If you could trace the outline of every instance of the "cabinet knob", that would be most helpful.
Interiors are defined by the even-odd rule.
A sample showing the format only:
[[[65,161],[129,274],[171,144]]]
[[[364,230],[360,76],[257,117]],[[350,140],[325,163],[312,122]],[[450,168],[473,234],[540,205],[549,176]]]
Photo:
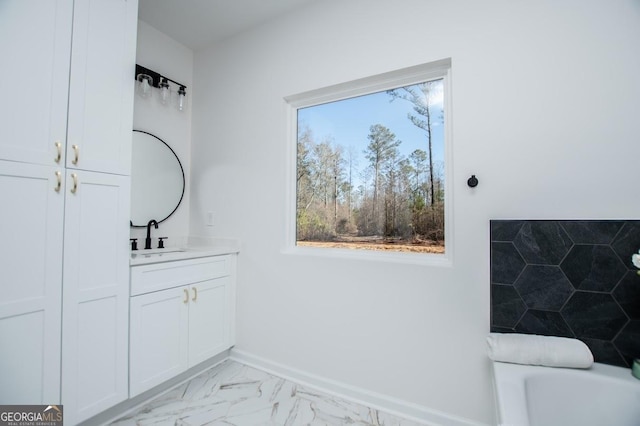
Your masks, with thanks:
[[[70,175],[73,181],[73,185],[70,191],[73,195],[74,194],[77,192],[78,186],[78,178],[76,173],[71,173],[71,175]]]
[[[185,296],[183,300],[183,303],[187,304],[189,300],[189,293],[187,289],[185,289],[187,288],[183,289],[184,293],[184,297]]]
[[[193,296],[192,301],[194,301],[194,303],[197,299],[197,294],[198,296],[197,289],[198,288],[192,287],[193,292]]]
[[[60,192],[61,188],[62,180],[62,175],[60,171],[56,171],[55,174],[57,181],[57,183],[55,189],[56,192]]]
[[[73,143],[72,148],[74,152],[74,159],[72,160],[72,164],[77,165],[79,160],[79,146]]]
[[[54,145],[55,145],[57,153],[56,157],[54,159],[56,163],[60,163],[62,152],[62,145],[60,141],[56,141]]]

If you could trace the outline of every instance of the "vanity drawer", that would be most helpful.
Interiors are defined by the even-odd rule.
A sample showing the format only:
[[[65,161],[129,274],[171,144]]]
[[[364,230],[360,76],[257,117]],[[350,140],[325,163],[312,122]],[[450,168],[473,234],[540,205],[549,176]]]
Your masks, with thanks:
[[[203,281],[222,277],[230,275],[231,265],[231,257],[227,255],[223,256],[218,256],[151,264],[135,266],[131,266],[131,274],[130,295],[134,296]]]

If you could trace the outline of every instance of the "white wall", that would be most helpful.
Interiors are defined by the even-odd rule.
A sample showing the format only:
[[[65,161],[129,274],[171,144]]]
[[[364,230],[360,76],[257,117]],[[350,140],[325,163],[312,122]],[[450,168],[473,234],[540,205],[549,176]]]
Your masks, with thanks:
[[[636,0],[447,1],[431,0],[331,0],[314,3],[308,8],[195,54],[193,119],[191,233],[242,239],[238,280],[237,348],[250,354],[451,415],[488,423],[493,422],[493,399],[484,339],[489,330],[489,220],[495,218],[637,218],[640,208],[637,186],[640,155],[640,54],[640,3]],[[454,179],[446,189],[453,192],[455,253],[453,268],[417,266],[281,254],[285,212],[286,134],[284,96],[447,57],[452,57]],[[216,227],[204,227],[205,211],[216,211]],[[470,174],[476,174],[481,183],[472,191],[465,184]]]
[[[157,243],[156,237],[167,236],[166,245],[174,245],[189,233],[190,176],[191,136],[191,96],[193,88],[193,51],[184,46],[142,21],[138,21],[138,31],[136,63],[159,73],[188,86],[187,91],[187,109],[182,112],[171,106],[160,105],[157,88],[153,90],[152,98],[144,99],[136,95],[134,102],[134,129],[146,131],[155,135],[164,141],[175,151],[183,166],[187,183],[183,200],[177,211],[164,222],[159,225],[159,229],[152,232],[154,248]],[[146,228],[132,228],[131,238],[139,238],[138,244],[140,248],[144,247],[144,239],[146,235]],[[176,85],[171,85],[171,89],[176,89]]]

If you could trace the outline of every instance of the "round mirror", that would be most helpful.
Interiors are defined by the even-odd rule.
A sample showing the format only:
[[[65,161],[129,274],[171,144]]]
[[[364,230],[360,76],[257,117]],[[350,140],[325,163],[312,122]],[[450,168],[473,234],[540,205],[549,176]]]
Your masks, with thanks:
[[[131,189],[131,222],[133,227],[146,227],[148,222],[153,219],[159,223],[165,220],[175,212],[183,198],[185,187],[185,177],[182,165],[176,154],[166,142],[156,136],[144,131],[133,130],[132,154]]]

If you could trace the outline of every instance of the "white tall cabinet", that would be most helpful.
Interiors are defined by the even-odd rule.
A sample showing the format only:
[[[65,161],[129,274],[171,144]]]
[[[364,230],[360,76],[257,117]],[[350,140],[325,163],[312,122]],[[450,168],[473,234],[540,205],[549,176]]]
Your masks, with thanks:
[[[2,241],[0,248],[0,287],[3,291],[0,308],[0,404],[65,404],[65,424],[76,424],[128,398],[128,251],[131,141],[137,12],[137,0],[0,0],[0,58],[0,92],[6,101],[0,103],[0,196],[3,202],[0,217]]]
[[[90,417],[128,398],[128,286],[131,148],[137,18],[137,0],[74,0],[67,140],[67,188],[65,204],[62,346],[62,399],[65,409],[65,420],[72,424]],[[77,192],[72,192],[77,181]]]

